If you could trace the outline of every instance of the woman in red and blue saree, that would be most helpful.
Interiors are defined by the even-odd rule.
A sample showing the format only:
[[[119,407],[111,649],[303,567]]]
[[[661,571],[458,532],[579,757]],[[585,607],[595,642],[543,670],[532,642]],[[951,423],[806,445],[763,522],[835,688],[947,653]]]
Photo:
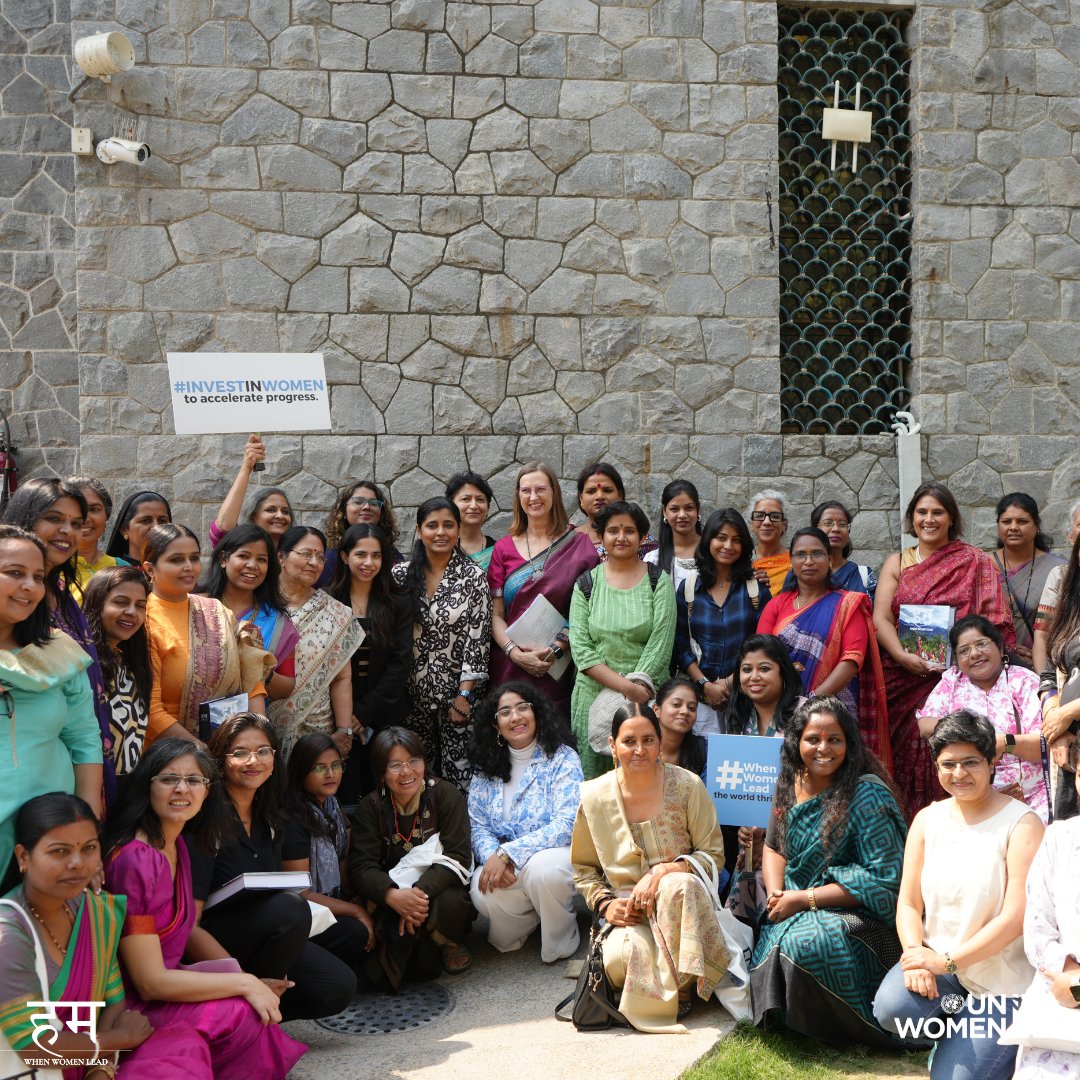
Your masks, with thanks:
[[[274,656],[274,669],[264,681],[269,701],[289,697],[295,686],[295,652],[299,639],[299,634],[287,613],[279,582],[281,570],[276,554],[275,542],[261,527],[250,523],[237,526],[218,540],[198,592],[218,600],[233,613],[241,629],[252,628],[258,632],[258,644]]]
[[[851,514],[844,504],[835,500],[828,500],[815,506],[810,515],[810,525],[820,529],[828,537],[832,578],[838,587],[848,591],[867,593],[873,602],[877,584],[877,575],[871,566],[857,563],[850,558],[853,548],[851,541]],[[790,571],[784,586],[794,586],[794,575]]]
[[[998,571],[989,555],[959,540],[964,527],[955,498],[945,485],[931,480],[916,489],[905,512],[905,530],[919,542],[887,558],[881,568],[874,606],[874,622],[881,651],[889,713],[894,773],[909,820],[923,807],[944,796],[926,740],[920,738],[916,714],[938,683],[944,668],[904,649],[897,630],[901,605],[941,605],[953,607],[956,622],[970,614],[981,614],[999,629],[1007,652],[1016,643],[1013,620]]]
[[[512,640],[507,629],[542,596],[568,622],[573,587],[579,575],[599,564],[600,558],[588,537],[570,527],[557,477],[549,466],[536,460],[525,464],[518,472],[512,523],[506,536],[495,543],[487,572],[492,599],[492,635],[495,646],[490,656],[491,686],[497,686],[509,681],[523,681],[535,686],[567,718],[576,671],[572,662],[557,680],[547,673],[561,653],[569,652],[568,631],[564,630],[551,641]]]
[[[790,555],[796,582],[794,589],[786,588],[765,607],[758,625],[758,634],[776,634],[785,644],[800,675],[806,696],[837,696],[857,720],[868,748],[891,770],[891,750],[881,662],[873,629],[871,604],[866,594],[838,589],[830,574],[829,538],[818,528],[799,529],[792,538]]]
[[[197,842],[211,843],[223,834],[224,801],[209,789],[218,775],[213,761],[201,745],[185,739],[165,737],[152,744],[124,782],[123,797],[108,824],[105,874],[108,890],[126,896],[127,908],[119,947],[129,1002],[156,1027],[184,1021],[196,1030],[209,1048],[215,1080],[283,1079],[307,1049],[280,1029],[280,996],[291,984],[282,979],[261,979],[245,971],[197,921],[189,854],[181,832],[196,815],[205,815]]]
[[[12,1052],[0,1050],[0,1071],[6,1076],[24,1073],[17,1058],[47,1058],[42,1046],[64,1058],[114,1061],[122,1080],[213,1080],[208,1046],[191,1025],[180,1021],[155,1029],[141,1013],[127,1010],[117,954],[126,907],[125,898],[87,888],[102,866],[98,823],[90,807],[77,796],[56,792],[35,797],[23,805],[15,821],[16,855],[23,883],[0,903],[0,1032]],[[63,1070],[64,1080],[108,1080],[111,1071],[87,1065],[71,1065]],[[96,1038],[79,1029],[89,1010],[74,1003],[103,1002],[104,1008],[94,1012]],[[39,1021],[42,1014],[51,1015],[62,1025],[46,1032]]]
[[[874,1021],[872,1005],[877,987],[901,953],[894,920],[903,864],[906,827],[889,775],[865,746],[854,718],[837,697],[824,697],[805,703],[785,730],[781,764],[763,856],[763,877],[767,893],[766,918],[753,952],[750,971],[755,1025],[775,1017],[790,1029],[830,1043],[858,1042],[878,1046],[897,1045]]]
[[[55,478],[34,478],[21,485],[4,510],[1,520],[31,532],[45,545],[46,593],[51,625],[71,637],[90,658],[87,674],[93,696],[93,703],[100,730],[103,749],[103,792],[106,808],[111,804],[116,792],[116,780],[113,738],[110,722],[111,714],[96,646],[82,609],[70,591],[70,585],[75,581],[79,538],[87,510],[86,500],[80,491]]]

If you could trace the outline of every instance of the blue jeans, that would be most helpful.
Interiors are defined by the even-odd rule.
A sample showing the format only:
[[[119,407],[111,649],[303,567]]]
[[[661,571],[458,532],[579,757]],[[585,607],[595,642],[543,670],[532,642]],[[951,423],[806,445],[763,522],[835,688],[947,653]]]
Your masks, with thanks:
[[[966,1018],[968,1024],[981,1026],[985,1030],[987,1023],[999,1023],[1002,1030],[1011,1021],[1013,1013],[1019,1005],[1019,998],[980,998],[972,994],[972,1001],[979,1003],[973,1013],[969,1006],[969,994],[956,976],[936,976],[939,997],[932,1000],[906,989],[903,971],[898,963],[887,973],[878,990],[874,1002],[875,1019],[887,1031],[901,1036],[900,1025],[904,1020],[927,1021],[933,1018],[956,1021]],[[997,1027],[984,1034],[973,1032],[974,1037],[953,1031],[935,1042],[930,1064],[931,1080],[1009,1080],[1013,1073],[1017,1051],[1017,1046],[1000,1046],[997,1041]],[[959,995],[965,1003],[950,1015],[942,1006],[946,995]],[[915,1040],[908,1036],[904,1040],[912,1045],[925,1045],[930,1039]]]

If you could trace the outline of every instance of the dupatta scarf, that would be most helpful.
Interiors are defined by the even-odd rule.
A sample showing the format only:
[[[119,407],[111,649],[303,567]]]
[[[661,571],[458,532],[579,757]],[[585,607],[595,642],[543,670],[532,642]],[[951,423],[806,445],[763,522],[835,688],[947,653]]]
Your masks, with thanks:
[[[867,746],[892,771],[892,751],[885,694],[885,682],[881,659],[872,622],[869,597],[865,593],[836,590],[829,593],[805,609],[780,617],[775,632],[787,645],[793,662],[800,667],[804,690],[813,694],[844,659],[859,662],[860,669],[850,683],[836,695],[856,717]],[[842,643],[845,630],[851,621],[861,619],[866,623],[868,637],[867,655],[860,658],[844,652]]]
[[[980,550],[954,539],[925,559],[906,565],[902,553],[899,580],[892,606],[893,618],[898,621],[900,606],[904,604],[947,605],[954,608],[956,621],[970,614],[981,614],[1001,632],[1007,651],[1016,644],[1012,614],[1005,596],[999,571],[990,557]],[[902,795],[909,821],[920,808],[945,795],[938,782],[928,743],[919,736],[916,714],[941,678],[940,673],[921,676],[910,673],[886,655],[882,660],[889,713],[895,779]]]
[[[536,598],[542,596],[568,620],[574,584],[581,574],[599,564],[600,559],[593,544],[585,534],[570,530],[549,547],[507,575],[503,588],[503,598],[506,623],[510,625],[525,612]],[[560,680],[545,675],[537,679],[515,664],[498,649],[492,649],[489,663],[491,672],[490,686],[496,687],[509,680],[524,681],[535,686],[565,713],[568,709],[576,672],[572,662]]]
[[[266,607],[250,609],[239,617],[240,624],[251,623],[258,629],[263,648],[274,655],[275,669],[280,667],[283,662],[294,655],[296,647],[299,642],[299,635],[291,619],[283,612]]]
[[[256,645],[250,631],[240,627],[229,609],[215,599],[193,593],[189,598],[188,614],[189,640],[188,658],[179,710],[179,720],[192,733],[198,732],[199,704],[215,698],[241,692],[251,692],[274,667],[274,656]]]

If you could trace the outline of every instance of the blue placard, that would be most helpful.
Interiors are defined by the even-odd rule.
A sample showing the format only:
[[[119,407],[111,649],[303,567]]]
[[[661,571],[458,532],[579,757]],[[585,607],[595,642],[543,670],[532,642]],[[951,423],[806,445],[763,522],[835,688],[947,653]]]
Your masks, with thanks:
[[[770,737],[710,734],[708,738],[708,751],[705,783],[716,806],[718,820],[722,825],[764,827],[768,826],[773,796],[780,769],[780,755],[783,739]]]

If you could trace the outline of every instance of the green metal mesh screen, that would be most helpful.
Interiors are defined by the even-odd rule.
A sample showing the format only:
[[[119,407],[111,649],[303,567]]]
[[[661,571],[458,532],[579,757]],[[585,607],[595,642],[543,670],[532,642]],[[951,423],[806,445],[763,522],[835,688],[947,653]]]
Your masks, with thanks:
[[[878,434],[889,432],[894,413],[909,403],[906,378],[910,355],[910,141],[908,126],[908,52],[904,34],[909,12],[779,8],[779,102],[782,431],[792,433]],[[821,138],[822,108],[833,104],[833,85],[840,79],[840,108],[853,108],[855,83],[862,82],[861,108],[872,112],[872,141],[859,145],[858,172],[851,171],[851,144],[838,145],[836,172],[830,170],[831,144]]]

